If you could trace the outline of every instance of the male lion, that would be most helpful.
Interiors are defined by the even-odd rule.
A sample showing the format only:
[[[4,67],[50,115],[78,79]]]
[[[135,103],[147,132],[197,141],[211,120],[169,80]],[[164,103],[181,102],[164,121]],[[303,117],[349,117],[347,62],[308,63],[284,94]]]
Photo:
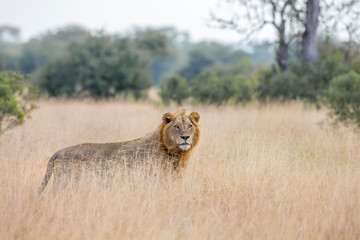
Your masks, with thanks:
[[[54,171],[54,185],[57,179],[74,171],[77,171],[79,166],[96,166],[101,169],[105,169],[119,163],[129,167],[136,164],[140,164],[148,160],[159,163],[164,166],[170,166],[173,170],[177,171],[182,168],[186,167],[191,152],[198,143],[200,135],[199,123],[200,115],[194,111],[187,116],[184,109],[175,113],[165,113],[162,118],[162,122],[158,128],[144,137],[130,141],[122,142],[97,144],[91,143],[85,143],[65,148],[55,153],[49,160],[46,172],[40,188],[39,193],[43,191]]]

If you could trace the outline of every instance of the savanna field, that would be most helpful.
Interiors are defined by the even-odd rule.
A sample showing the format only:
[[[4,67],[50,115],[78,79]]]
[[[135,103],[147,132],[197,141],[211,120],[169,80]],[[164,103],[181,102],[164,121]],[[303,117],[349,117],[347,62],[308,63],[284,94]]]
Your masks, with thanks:
[[[58,150],[67,146],[85,142],[108,142],[123,141],[142,137],[160,124],[162,115],[167,111],[175,112],[179,108],[156,106],[149,103],[137,103],[113,101],[44,101],[36,103],[39,107],[24,124],[6,132],[0,138],[0,239],[360,239],[360,134],[352,129],[333,126],[327,119],[326,110],[318,110],[300,103],[276,104],[261,106],[253,104],[235,107],[187,106],[188,112],[195,111],[199,112],[202,133],[199,145],[194,151],[187,169],[179,179],[164,178],[157,174],[148,174],[140,168],[104,180],[105,176],[93,175],[81,181],[72,183],[62,191],[56,192],[52,187],[52,179],[41,196],[37,197],[36,192],[44,176],[49,157]]]

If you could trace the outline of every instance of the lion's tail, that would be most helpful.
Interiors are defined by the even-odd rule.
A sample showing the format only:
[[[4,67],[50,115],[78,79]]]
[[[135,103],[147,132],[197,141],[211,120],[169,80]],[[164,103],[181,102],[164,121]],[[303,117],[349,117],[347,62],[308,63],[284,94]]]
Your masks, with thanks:
[[[38,190],[38,195],[40,195],[46,186],[52,174],[54,167],[54,161],[56,158],[56,157],[54,154],[50,159],[48,163],[47,168],[43,181],[42,180],[41,186]]]

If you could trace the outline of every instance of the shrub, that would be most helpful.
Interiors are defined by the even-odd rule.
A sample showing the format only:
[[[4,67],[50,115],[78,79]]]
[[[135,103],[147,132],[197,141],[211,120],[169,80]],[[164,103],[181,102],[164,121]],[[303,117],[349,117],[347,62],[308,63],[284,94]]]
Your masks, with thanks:
[[[303,99],[312,102],[318,102],[320,96],[322,96],[328,89],[330,81],[335,77],[349,71],[349,67],[345,65],[343,57],[339,51],[335,51],[325,56],[322,56],[316,63],[312,65],[300,62],[294,62],[290,63],[289,70],[285,72],[280,72],[276,69],[261,69],[259,76],[259,84],[256,90],[257,91],[257,95],[260,101],[278,99],[282,100]]]
[[[26,100],[27,98],[35,96],[33,92],[36,92],[35,88],[32,84],[30,88],[27,89],[25,84],[23,76],[14,72],[0,72],[0,133],[3,132],[2,125],[5,125],[5,130],[9,129],[16,125],[24,122],[24,118],[28,115],[29,111],[35,107],[32,104],[28,108]],[[28,91],[23,91],[26,89]]]
[[[346,65],[342,54],[339,50],[335,50],[326,54],[322,54],[313,66],[305,63],[293,63],[291,67],[291,71],[295,73],[298,77],[302,83],[301,87],[302,91],[300,97],[300,98],[309,100],[313,102],[317,102],[322,95],[326,92],[332,79],[337,76],[349,72],[349,66]]]
[[[208,70],[206,70],[197,75],[194,79],[190,81],[191,95],[192,96],[200,102],[205,103],[209,102],[212,103],[220,103],[225,99],[222,99],[222,95],[223,95],[219,80],[219,79],[215,73],[215,72]]]
[[[240,75],[238,75],[231,78],[235,85],[235,99],[236,103],[243,102],[248,102],[252,100],[255,93],[256,86],[258,85],[258,82],[256,78],[252,77],[247,77]]]
[[[352,63],[352,69],[356,72],[360,74],[360,56],[358,56]]]
[[[345,123],[355,123],[360,128],[360,75],[353,71],[334,78],[331,82],[325,98],[325,100],[333,115],[339,120]]]
[[[183,100],[184,100],[189,97],[189,88],[187,84],[186,79],[178,75],[174,75],[163,82],[160,88],[160,95],[164,103],[168,104],[171,100],[175,101],[178,105],[182,104]]]
[[[271,68],[263,67],[258,69],[258,84],[255,90],[256,92],[257,98],[262,102],[263,102],[273,97],[273,90],[272,86],[273,82],[273,74]]]
[[[231,99],[235,100],[235,103],[246,102],[251,100],[255,90],[257,84],[254,78],[250,77],[246,77],[241,75],[237,75],[233,76],[231,75],[220,77],[213,71],[208,70],[201,73],[194,79],[190,81],[191,91],[191,95],[200,102],[205,103],[212,103],[219,104],[227,102]]]
[[[284,100],[290,100],[300,98],[305,98],[307,93],[307,83],[305,78],[299,78],[293,71],[281,72],[277,73],[273,78],[271,71],[264,71],[262,75],[259,80],[259,86],[257,87],[258,95],[259,100],[267,100],[265,99],[273,100],[277,99]]]

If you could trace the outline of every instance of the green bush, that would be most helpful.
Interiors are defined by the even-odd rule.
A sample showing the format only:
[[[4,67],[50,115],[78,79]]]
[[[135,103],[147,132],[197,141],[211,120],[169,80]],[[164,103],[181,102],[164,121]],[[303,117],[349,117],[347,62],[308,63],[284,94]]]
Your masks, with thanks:
[[[183,101],[184,100],[189,97],[190,92],[187,84],[186,79],[178,75],[174,75],[174,76],[169,78],[162,83],[160,89],[160,95],[163,101],[167,104],[172,100],[176,102],[177,104],[181,105]]]
[[[208,70],[199,74],[197,77],[190,81],[191,92],[191,96],[200,102],[205,103],[211,103],[220,104],[225,103],[232,99],[237,103],[242,102],[246,102],[251,100],[255,90],[257,84],[255,79],[251,77],[247,77],[240,75],[236,75],[234,76],[230,75],[222,77],[219,77],[215,71]]]
[[[305,98],[307,89],[307,83],[304,78],[299,78],[294,72],[290,71],[284,72],[280,72],[273,76],[270,70],[267,71],[263,71],[261,76],[259,79],[259,84],[257,88],[258,94],[258,98],[262,101],[267,99],[272,100],[278,99],[279,100],[290,100],[300,98]]]
[[[221,65],[216,67],[215,69],[217,73],[217,75],[222,77],[225,76],[233,76],[238,75],[249,76],[254,72],[255,68],[255,67],[248,58],[245,58],[240,61],[236,63],[225,65]]]
[[[303,83],[302,88],[302,95],[300,95],[300,98],[309,100],[312,102],[317,102],[322,95],[326,92],[332,79],[335,77],[350,71],[350,67],[345,64],[344,55],[338,50],[334,50],[327,53],[323,53],[315,63],[314,65],[304,64],[306,63],[300,63],[292,64],[291,69],[301,80],[299,80]]]
[[[235,90],[234,98],[236,102],[236,103],[243,102],[248,102],[252,100],[255,93],[256,88],[258,84],[258,82],[256,78],[252,77],[246,77],[241,75],[237,75],[237,76],[232,77],[231,81],[234,82],[236,92]]]
[[[352,69],[356,72],[360,74],[360,56],[358,56],[352,63]]]
[[[191,95],[193,97],[199,101],[200,102],[205,103],[209,102],[210,103],[221,103],[222,99],[222,93],[220,89],[220,84],[219,79],[215,73],[215,72],[208,70],[206,70],[197,75],[197,77],[190,81]]]
[[[234,103],[247,102],[251,101],[257,84],[257,81],[252,77],[247,77],[240,75],[233,76],[227,76],[223,78],[218,78],[219,83],[218,84],[219,97],[217,103],[226,102],[233,99]]]
[[[31,104],[30,107],[27,107],[26,99],[28,99],[30,95],[34,97],[35,87],[31,85],[31,89],[24,84],[24,80],[23,76],[14,72],[0,72],[0,133],[3,132],[2,125],[5,125],[5,130],[10,128],[16,125],[24,122],[24,118],[28,115],[29,111],[35,106]]]
[[[284,100],[301,99],[313,102],[318,102],[320,98],[328,89],[331,79],[337,76],[345,73],[349,71],[349,67],[344,62],[343,57],[339,51],[334,51],[332,52],[320,57],[316,63],[312,65],[300,62],[292,62],[289,66],[289,70],[285,72],[281,72],[276,69],[261,69],[259,75],[259,84],[256,90],[259,101],[270,100]]]
[[[360,75],[353,71],[334,78],[331,82],[325,98],[326,103],[332,112],[333,115],[339,120],[345,123],[355,123],[360,128]]]
[[[258,99],[260,102],[264,102],[268,100],[273,98],[274,94],[273,93],[273,87],[272,89],[273,81],[273,73],[271,69],[272,68],[262,67],[258,69],[258,74],[257,72],[258,78],[258,84],[255,90],[256,91],[256,95]]]

